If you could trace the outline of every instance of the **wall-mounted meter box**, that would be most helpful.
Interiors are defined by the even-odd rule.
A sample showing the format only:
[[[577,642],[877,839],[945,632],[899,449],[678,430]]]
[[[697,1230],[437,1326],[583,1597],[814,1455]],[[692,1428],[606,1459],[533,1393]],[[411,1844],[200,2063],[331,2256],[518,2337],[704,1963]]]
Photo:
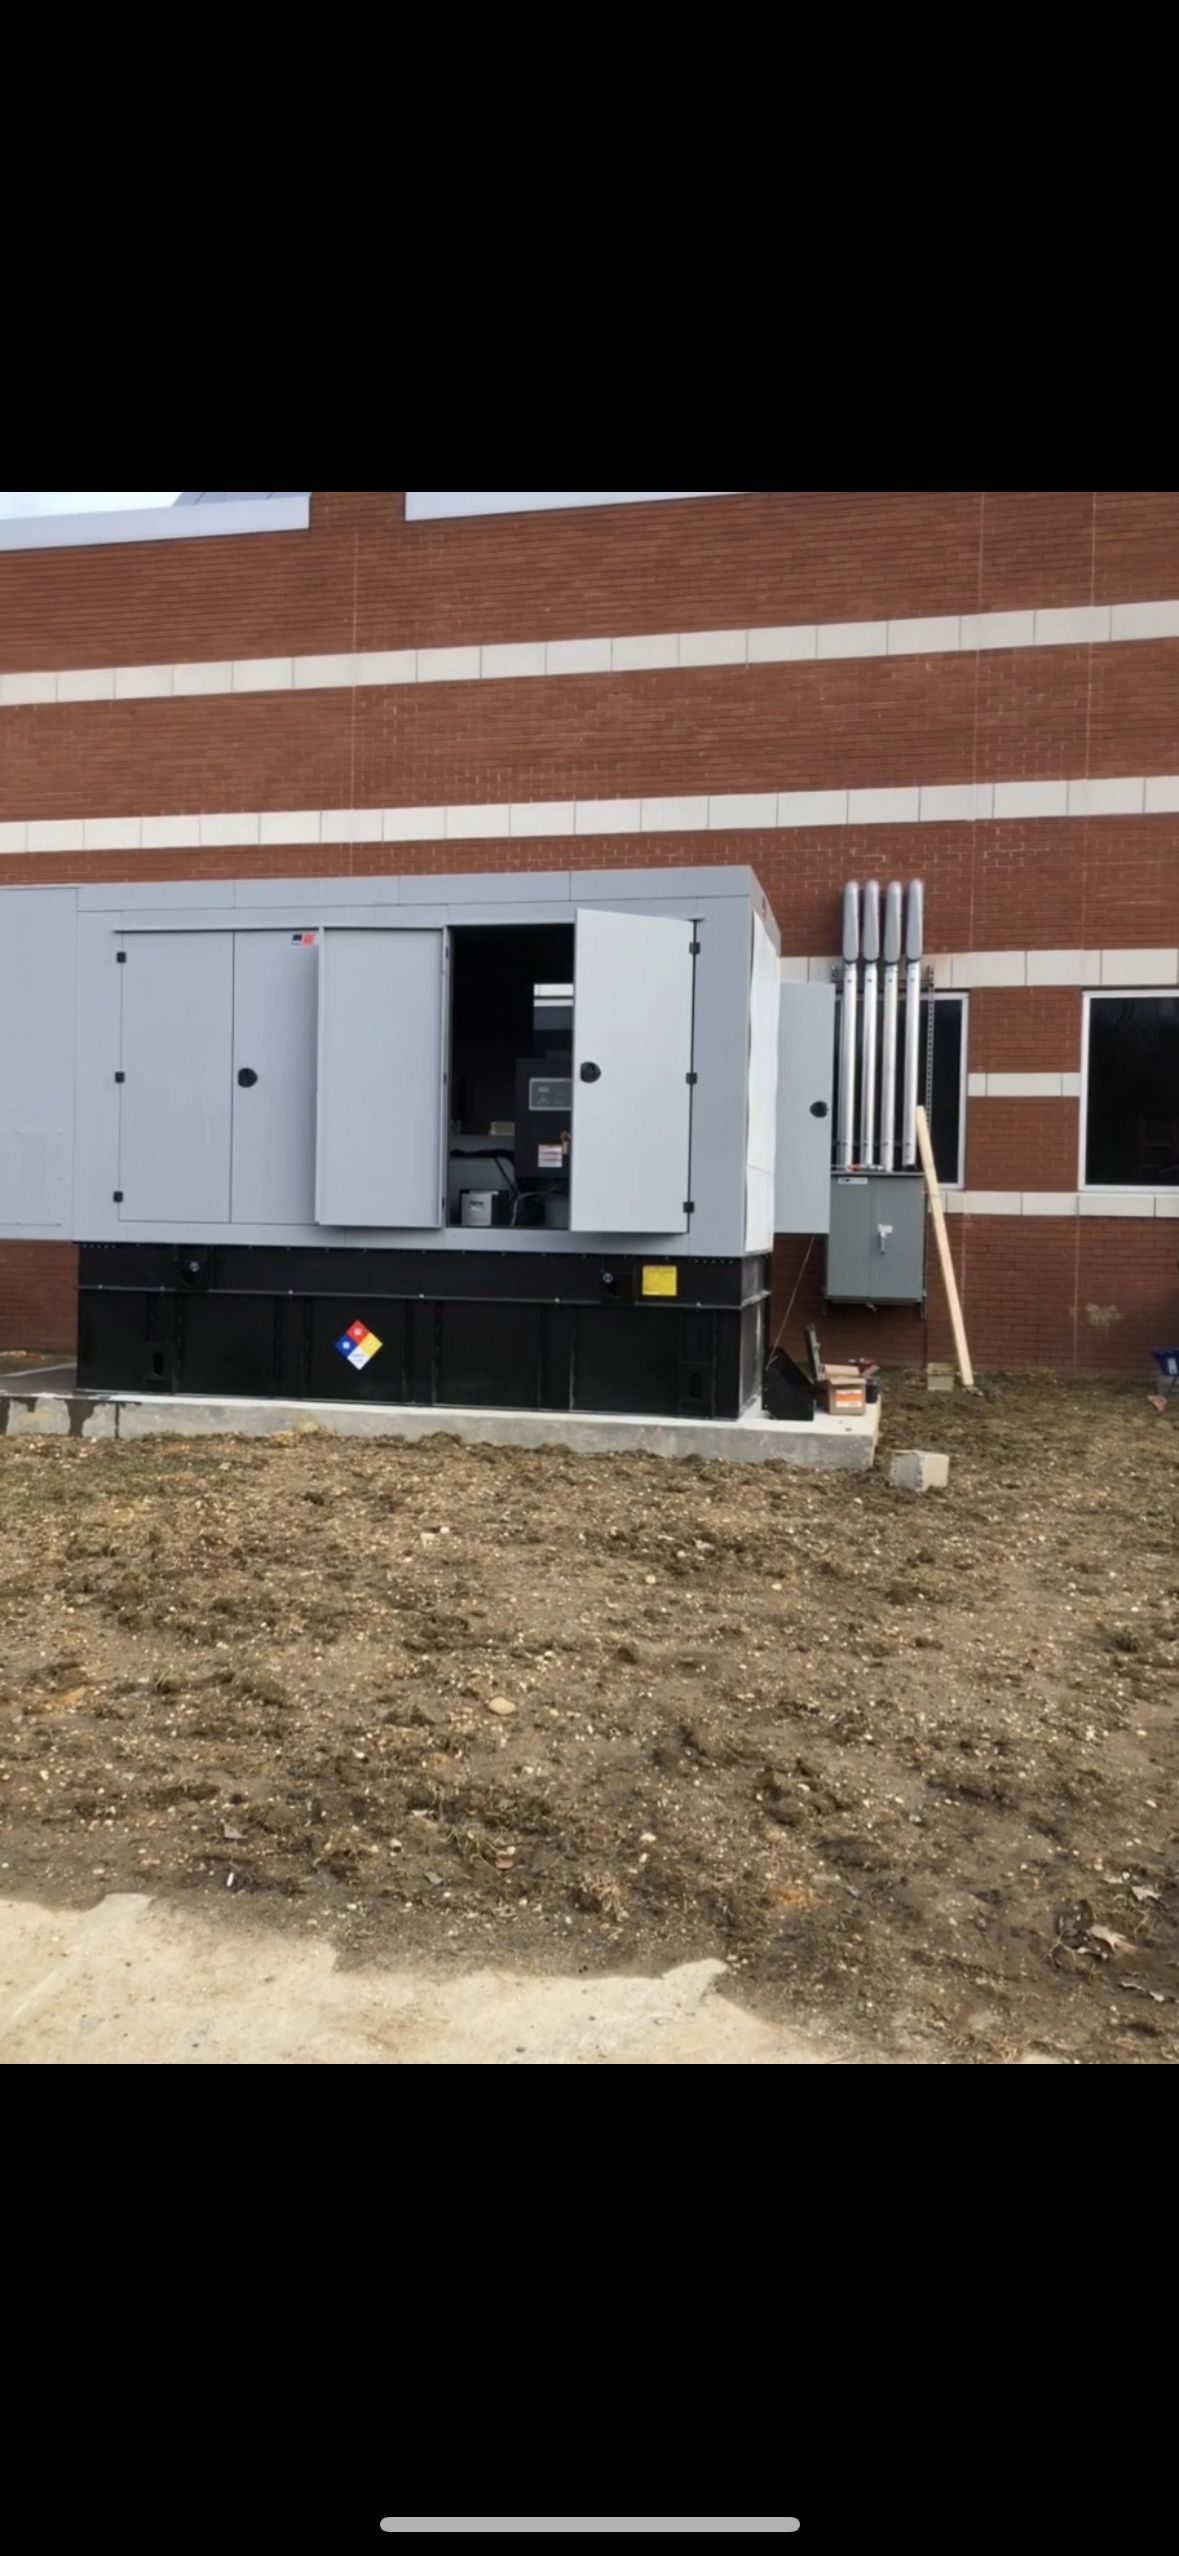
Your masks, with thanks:
[[[826,1269],[826,1296],[832,1302],[922,1304],[925,1292],[926,1197],[923,1176],[906,1172],[886,1174],[868,1172],[837,1175],[832,1182]]]

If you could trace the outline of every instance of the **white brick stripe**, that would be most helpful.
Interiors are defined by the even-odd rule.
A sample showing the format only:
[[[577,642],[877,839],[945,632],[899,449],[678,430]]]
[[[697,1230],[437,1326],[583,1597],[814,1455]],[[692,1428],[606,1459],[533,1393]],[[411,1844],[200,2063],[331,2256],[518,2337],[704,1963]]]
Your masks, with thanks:
[[[1064,814],[1069,794],[1095,784],[1063,783],[975,787],[735,793],[608,800],[474,804],[421,808],[256,811],[0,821],[0,853],[185,850],[215,844],[239,846],[366,842],[412,842],[661,833],[758,831],[963,821],[1000,812],[989,804],[1006,792],[1053,791],[1053,806],[1019,811],[1027,817]],[[1025,983],[1035,953],[983,953],[952,959],[954,987]],[[1150,793],[1168,790],[1179,813],[1179,778],[1118,782],[1118,789],[1137,814],[1162,806]],[[1131,983],[1150,966],[1166,982],[1179,976],[1179,951],[1120,953],[1123,962],[1142,961],[1117,981]],[[1105,811],[1079,804],[1072,813],[1087,818]]]
[[[929,954],[922,965],[931,972],[936,991],[963,991],[975,989],[1037,989],[1044,986],[1093,989],[1127,987],[1162,988],[1179,983],[1179,950],[1113,949],[1082,952],[1049,950],[979,952],[957,955]],[[780,964],[783,980],[793,982],[828,982],[841,963],[835,954],[809,958],[784,956]]]
[[[1133,642],[1179,637],[1179,600],[964,615],[423,648],[127,667],[0,673],[0,709],[107,701],[364,687],[392,687],[462,681],[529,679],[906,656]],[[1074,784],[1070,788],[1121,788],[1120,783]],[[186,531],[212,528],[200,521],[174,527]],[[1010,814],[1047,812],[1034,807],[1005,810]]]
[[[1144,1190],[1095,1190],[1067,1193],[974,1191],[968,1189],[943,1191],[943,1203],[947,1214],[974,1216],[1079,1217],[1090,1219],[1150,1220],[1179,1218],[1179,1189],[1155,1192]]]
[[[967,1087],[969,1099],[999,1098],[1003,1099],[1080,1098],[1080,1071],[991,1071],[969,1073]]]

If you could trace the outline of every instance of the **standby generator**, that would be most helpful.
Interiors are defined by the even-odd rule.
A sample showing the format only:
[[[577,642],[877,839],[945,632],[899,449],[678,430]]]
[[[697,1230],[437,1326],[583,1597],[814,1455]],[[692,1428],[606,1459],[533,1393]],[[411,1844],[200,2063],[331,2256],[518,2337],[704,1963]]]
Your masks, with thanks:
[[[715,868],[26,888],[0,891],[0,1237],[79,1244],[78,1386],[85,1389],[735,1417],[760,1397],[774,1233],[827,1235],[831,1214],[836,985],[829,978],[781,983],[778,933],[764,893],[748,868]]]

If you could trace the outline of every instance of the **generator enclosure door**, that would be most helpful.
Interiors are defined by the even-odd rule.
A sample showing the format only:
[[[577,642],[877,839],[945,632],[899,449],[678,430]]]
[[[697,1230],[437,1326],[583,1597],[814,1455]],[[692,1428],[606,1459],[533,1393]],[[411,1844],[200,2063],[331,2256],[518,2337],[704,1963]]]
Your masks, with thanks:
[[[315,1215],[316,1078],[319,935],[314,932],[251,930],[234,935],[234,988],[231,1212],[234,1223],[261,1225],[306,1225]]]
[[[659,1235],[686,1232],[689,1221],[695,927],[688,919],[583,908],[577,912],[574,998],[571,1226],[582,1233]]]
[[[148,932],[125,935],[119,970],[121,998],[119,1153],[116,1199],[120,1225],[174,1223],[194,1229],[229,1220],[231,1187],[232,1085],[230,1071],[233,1016],[234,936],[228,932]]]
[[[781,985],[779,1004],[775,1216],[778,1234],[826,1234],[831,1220],[832,1105],[834,1081],[835,991],[833,984],[815,983]]]
[[[72,899],[59,891],[5,890],[0,945],[0,1239],[67,1239],[72,1231],[76,1014],[76,933]]]
[[[448,935],[441,929],[327,928],[323,931],[320,964],[315,1220],[324,1227],[435,1229],[444,1223],[443,1139],[445,1128],[444,1052]]]

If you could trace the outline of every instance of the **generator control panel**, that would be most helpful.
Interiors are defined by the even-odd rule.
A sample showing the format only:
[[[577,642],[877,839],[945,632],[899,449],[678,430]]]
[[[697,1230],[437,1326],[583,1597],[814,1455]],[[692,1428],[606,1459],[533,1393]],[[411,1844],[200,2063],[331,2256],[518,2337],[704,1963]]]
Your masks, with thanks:
[[[568,1054],[520,1059],[517,1064],[517,1094],[515,1148],[516,1177],[519,1182],[539,1180],[567,1181],[569,1172],[573,1101],[572,1058]]]

